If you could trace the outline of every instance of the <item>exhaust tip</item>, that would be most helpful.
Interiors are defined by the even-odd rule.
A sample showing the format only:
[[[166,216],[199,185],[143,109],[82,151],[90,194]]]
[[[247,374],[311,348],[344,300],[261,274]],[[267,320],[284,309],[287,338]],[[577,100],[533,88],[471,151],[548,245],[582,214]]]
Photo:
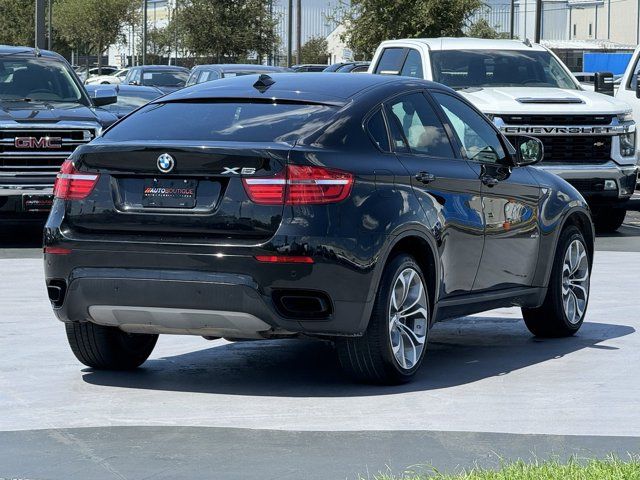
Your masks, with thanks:
[[[62,306],[66,290],[66,281],[56,279],[48,282],[47,289],[48,296],[51,303],[54,308],[58,308]]]
[[[302,320],[318,320],[327,319],[332,313],[332,304],[330,299],[326,293],[313,291],[279,290],[273,294],[273,298],[276,308],[282,316]]]

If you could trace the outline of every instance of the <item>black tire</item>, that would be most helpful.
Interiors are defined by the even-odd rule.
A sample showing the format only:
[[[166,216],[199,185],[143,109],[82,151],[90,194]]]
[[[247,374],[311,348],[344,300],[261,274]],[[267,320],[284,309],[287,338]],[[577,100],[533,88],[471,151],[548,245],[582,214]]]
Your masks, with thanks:
[[[612,233],[618,230],[622,225],[626,216],[626,210],[621,208],[606,208],[599,208],[594,216],[594,222],[595,228],[598,233]]]
[[[65,327],[69,344],[74,354],[79,361],[92,368],[110,370],[127,370],[134,369],[144,363],[152,352],[159,336],[155,334],[130,334],[113,327],[102,326],[88,322],[81,323],[66,323]]]
[[[589,256],[589,250],[580,230],[574,226],[569,226],[561,233],[556,252],[546,295],[543,304],[537,308],[523,308],[522,312],[525,323],[530,332],[539,337],[564,337],[574,335],[582,325],[588,304],[588,293],[581,317],[578,321],[570,321],[565,312],[563,301],[563,269],[565,256],[570,245],[576,240],[580,241],[584,247],[587,256],[588,274],[586,286],[588,292],[591,270],[591,262]]]
[[[383,272],[368,327],[363,336],[359,337],[347,337],[337,340],[336,345],[339,360],[343,368],[351,377],[360,382],[391,385],[405,383],[411,380],[421,365],[425,355],[431,314],[427,285],[422,270],[413,257],[405,254],[400,254],[391,259]],[[408,269],[413,269],[419,276],[423,287],[426,303],[427,318],[426,325],[420,329],[424,332],[424,342],[419,356],[415,355],[417,359],[411,368],[404,368],[395,357],[391,346],[390,319],[391,297],[395,282],[399,275]]]

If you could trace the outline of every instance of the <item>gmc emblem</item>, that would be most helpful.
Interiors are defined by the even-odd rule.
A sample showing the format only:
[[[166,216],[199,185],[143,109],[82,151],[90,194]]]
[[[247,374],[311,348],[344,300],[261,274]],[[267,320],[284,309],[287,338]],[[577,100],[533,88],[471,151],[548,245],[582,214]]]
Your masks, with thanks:
[[[34,137],[16,137],[14,142],[15,148],[24,149],[60,149],[62,146],[62,137],[42,137],[38,138]]]

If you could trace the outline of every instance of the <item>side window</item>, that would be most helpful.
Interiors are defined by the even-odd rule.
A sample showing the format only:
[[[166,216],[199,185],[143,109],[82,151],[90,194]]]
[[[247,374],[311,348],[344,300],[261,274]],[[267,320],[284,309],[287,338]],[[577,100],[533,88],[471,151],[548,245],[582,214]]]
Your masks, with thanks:
[[[375,70],[376,75],[377,74],[398,75],[401,71],[406,52],[405,48],[395,47],[393,48],[388,48],[384,49]]]
[[[420,53],[416,50],[410,49],[405,61],[404,65],[400,74],[402,76],[417,78],[423,78],[423,70],[422,61]]]
[[[188,78],[187,82],[186,82],[185,86],[190,86],[196,84],[198,75],[198,72],[196,71],[192,71],[192,72]]]
[[[410,153],[410,150],[407,144],[401,129],[398,118],[394,115],[390,115],[392,116],[388,116],[388,125],[393,147],[395,152],[400,153]]]
[[[390,146],[389,139],[384,118],[381,110],[380,109],[367,121],[367,131],[371,138],[380,150],[386,152],[390,152]]]
[[[389,106],[391,113],[391,117],[397,120],[412,152],[438,157],[453,158],[455,155],[445,130],[434,109],[422,93],[414,93],[392,101]]]
[[[630,79],[629,80],[627,86],[627,90],[631,90],[635,91],[637,86],[637,77],[639,72],[640,74],[640,56],[637,57],[635,61],[636,62],[632,71],[633,72]]]
[[[142,71],[139,69],[135,69],[137,70],[134,70],[132,75],[130,81],[134,81],[138,83],[139,84],[141,84],[141,77]]]
[[[468,159],[478,161],[495,163],[503,160],[506,156],[498,134],[488,121],[465,103],[451,95],[435,92],[433,96],[443,109],[453,127],[460,142],[463,146]]]

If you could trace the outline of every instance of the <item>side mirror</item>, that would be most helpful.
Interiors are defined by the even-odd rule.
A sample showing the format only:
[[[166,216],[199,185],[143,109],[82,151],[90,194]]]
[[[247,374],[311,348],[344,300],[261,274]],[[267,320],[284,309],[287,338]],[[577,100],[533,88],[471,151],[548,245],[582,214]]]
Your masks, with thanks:
[[[615,94],[614,87],[613,74],[610,72],[595,72],[594,90],[599,93],[612,96]]]
[[[532,137],[518,137],[517,144],[518,145],[515,157],[515,165],[518,166],[534,165],[542,160],[544,156],[544,145],[539,139]]]
[[[636,77],[636,86],[635,88],[636,98],[640,98],[640,72]]]
[[[140,85],[138,81],[136,80],[132,80],[128,82],[129,85],[133,85],[137,86]]]
[[[100,107],[116,103],[118,98],[117,96],[117,92],[115,88],[105,88],[101,89],[97,89],[94,91],[92,99],[93,103],[96,107]]]

